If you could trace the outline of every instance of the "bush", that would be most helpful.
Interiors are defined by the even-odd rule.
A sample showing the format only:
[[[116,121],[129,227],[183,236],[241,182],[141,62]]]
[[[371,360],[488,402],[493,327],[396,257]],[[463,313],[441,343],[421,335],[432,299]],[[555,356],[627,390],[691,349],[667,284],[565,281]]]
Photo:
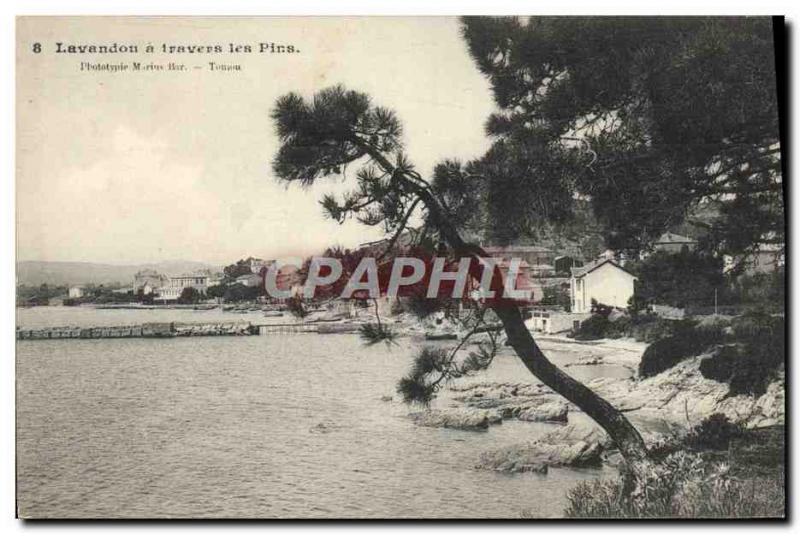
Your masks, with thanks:
[[[580,483],[568,493],[568,506],[565,512],[566,517],[593,519],[611,518],[615,519],[642,518],[736,518],[781,517],[785,515],[784,477],[780,474],[743,480],[729,476],[728,464],[704,462],[699,456],[681,452],[668,455],[663,462],[656,465],[639,486],[639,491],[633,491],[635,486],[631,475],[625,472],[620,477],[610,480],[598,480]]]
[[[700,423],[692,428],[685,439],[687,445],[695,449],[702,449],[723,450],[727,449],[733,439],[742,436],[744,430],[742,426],[731,422],[725,414],[715,413],[705,419]]]
[[[701,360],[699,369],[703,377],[721,382],[726,382],[732,377],[737,365],[737,361],[740,356],[739,348],[732,345],[727,345],[722,347],[712,356]]]
[[[750,313],[733,319],[732,326],[734,344],[726,346],[709,358],[704,359],[700,366],[700,372],[706,378],[729,383],[729,395],[750,394],[759,396],[766,392],[767,387],[785,361],[785,322],[783,317],[775,317],[762,313]]]
[[[682,320],[678,321],[661,318],[654,314],[649,313],[636,315],[632,319],[632,325],[630,335],[636,340],[640,342],[652,343],[656,341],[672,335],[677,331],[686,328],[694,326],[694,322],[687,320]]]
[[[724,340],[724,329],[719,325],[696,326],[690,321],[674,321],[674,334],[654,342],[645,351],[639,364],[639,376],[644,377],[653,376],[666,370],[686,359],[701,354],[713,345],[720,343]]]
[[[182,291],[180,295],[176,301],[180,304],[194,304],[200,301],[202,296],[200,292],[196,289],[192,287],[185,287]]]
[[[648,346],[643,355],[639,365],[639,375],[642,377],[648,377],[656,375],[673,366],[694,354],[696,348],[692,340],[684,336],[670,336],[657,341]]]
[[[783,311],[785,299],[785,269],[781,268],[773,273],[761,273],[753,275],[738,277],[733,285],[723,297],[725,302],[747,305],[756,308],[778,311]]]
[[[576,330],[572,336],[574,339],[581,340],[592,340],[601,339],[606,337],[606,333],[609,327],[610,323],[606,315],[594,314],[586,320],[581,323],[580,327]]]
[[[286,310],[295,317],[299,319],[303,319],[309,315],[309,313],[303,304],[301,297],[296,295],[286,300]]]

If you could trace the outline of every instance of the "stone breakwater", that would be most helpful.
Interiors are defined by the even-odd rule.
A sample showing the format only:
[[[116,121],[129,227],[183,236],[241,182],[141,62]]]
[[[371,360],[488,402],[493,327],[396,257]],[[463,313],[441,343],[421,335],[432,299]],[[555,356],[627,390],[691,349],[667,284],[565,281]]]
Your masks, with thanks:
[[[17,329],[15,337],[19,340],[67,339],[134,338],[165,338],[195,336],[231,336],[254,335],[258,334],[258,328],[248,323],[241,322],[195,323],[172,323],[146,323],[138,325],[91,327],[50,327],[31,329]]]

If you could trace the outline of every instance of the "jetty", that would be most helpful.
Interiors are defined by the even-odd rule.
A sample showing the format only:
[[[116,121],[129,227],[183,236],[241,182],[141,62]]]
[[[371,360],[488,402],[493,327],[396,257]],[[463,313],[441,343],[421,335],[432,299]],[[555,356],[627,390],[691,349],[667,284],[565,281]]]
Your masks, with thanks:
[[[81,327],[71,326],[31,328],[16,328],[16,339],[21,340],[131,338],[165,338],[199,336],[238,336],[301,333],[332,334],[358,332],[360,323],[319,321],[255,324],[244,322],[187,323],[177,322],[157,322],[138,325]]]
[[[31,328],[17,328],[15,337],[19,340],[68,339],[132,338],[164,338],[198,336],[230,336],[255,335],[259,333],[257,325],[243,322],[228,322],[202,323],[157,322],[138,325],[82,327],[74,326]]]

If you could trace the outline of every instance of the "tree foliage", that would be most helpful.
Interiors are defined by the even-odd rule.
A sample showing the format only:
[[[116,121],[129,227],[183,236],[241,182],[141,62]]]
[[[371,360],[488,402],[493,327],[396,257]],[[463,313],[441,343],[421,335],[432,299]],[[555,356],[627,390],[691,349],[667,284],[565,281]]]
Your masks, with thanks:
[[[196,288],[192,287],[185,287],[176,301],[181,304],[196,304],[202,299],[202,295]]]
[[[709,238],[704,241],[709,248],[734,254],[748,253],[763,242],[783,242],[783,207],[773,34],[769,18],[629,18],[607,17],[577,18],[477,18],[464,18],[463,31],[471,56],[490,83],[499,111],[490,117],[485,128],[495,141],[493,147],[476,165],[475,175],[483,175],[490,220],[501,224],[493,233],[506,240],[541,231],[543,220],[558,224],[568,219],[575,200],[588,199],[605,235],[607,245],[618,250],[641,250],[668,228],[685,221],[698,206],[715,214],[711,221],[697,221]]]
[[[716,290],[718,299],[722,297],[726,282],[723,273],[723,264],[722,260],[707,253],[692,251],[685,249],[678,253],[657,252],[649,256],[642,261],[629,266],[638,277],[636,289],[636,297],[646,303],[662,304],[682,308],[689,306],[713,306]]]
[[[223,268],[224,281],[227,283],[233,283],[237,277],[248,274],[252,274],[251,268],[249,263],[253,258],[239,259],[236,263],[229,265]]]

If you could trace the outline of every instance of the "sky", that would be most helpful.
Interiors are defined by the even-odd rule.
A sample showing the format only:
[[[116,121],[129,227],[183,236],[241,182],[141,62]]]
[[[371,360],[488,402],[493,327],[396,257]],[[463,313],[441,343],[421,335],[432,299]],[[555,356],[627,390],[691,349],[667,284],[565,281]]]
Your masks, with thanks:
[[[325,192],[345,192],[347,184],[335,179],[304,189],[278,182],[269,165],[279,145],[269,115],[277,97],[293,90],[306,96],[337,83],[370,94],[375,103],[394,109],[403,123],[406,152],[424,176],[443,158],[478,158],[489,146],[482,128],[493,107],[489,86],[469,57],[456,18],[40,18],[17,19],[17,105],[16,166],[17,260],[78,261],[113,263],[137,263],[194,259],[220,265],[250,256],[276,258],[309,255],[336,244],[350,247],[382,237],[381,231],[351,222],[340,225],[325,218],[318,201]],[[298,54],[164,54],[160,45],[250,45],[256,49],[261,42],[296,46]],[[189,71],[132,72],[80,71],[81,61],[93,63],[184,63]],[[56,44],[135,44],[138,54],[56,54]],[[208,61],[241,65],[242,71],[211,72]],[[158,48],[154,54],[142,52],[148,43]]]

